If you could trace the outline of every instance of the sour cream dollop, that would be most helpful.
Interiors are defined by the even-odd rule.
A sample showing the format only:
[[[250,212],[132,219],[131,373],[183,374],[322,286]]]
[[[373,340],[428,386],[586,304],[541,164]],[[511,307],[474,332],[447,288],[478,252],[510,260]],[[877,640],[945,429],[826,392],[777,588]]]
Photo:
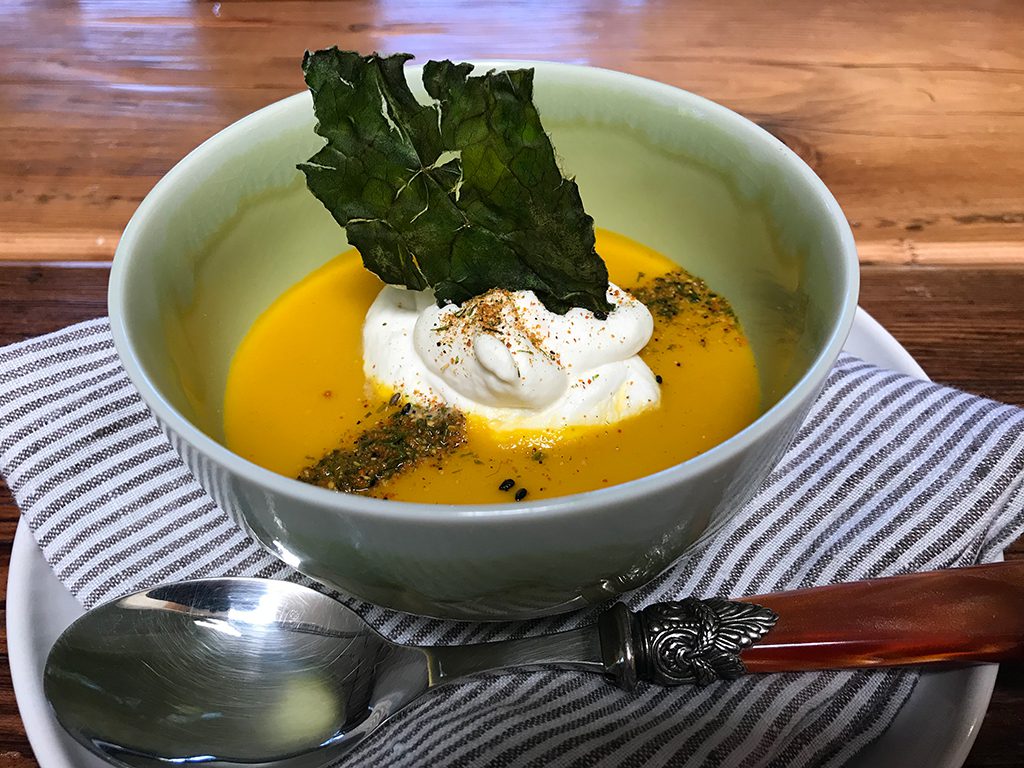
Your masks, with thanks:
[[[588,310],[576,307],[561,315],[548,311],[532,291],[508,291],[496,289],[458,305],[437,306],[432,291],[417,292],[391,286],[385,287],[370,307],[363,328],[364,370],[369,379],[418,403],[441,403],[486,420],[494,430],[544,430],[576,425],[610,424],[658,405],[661,395],[654,375],[638,355],[653,333],[653,319],[646,307],[627,292],[610,283],[607,298],[614,308],[603,321]]]

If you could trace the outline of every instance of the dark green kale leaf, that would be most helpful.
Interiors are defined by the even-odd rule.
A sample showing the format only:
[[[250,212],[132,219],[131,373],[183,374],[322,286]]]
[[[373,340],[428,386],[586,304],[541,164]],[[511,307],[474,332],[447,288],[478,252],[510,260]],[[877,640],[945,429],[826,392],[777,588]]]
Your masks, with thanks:
[[[308,187],[343,227],[368,268],[387,282],[418,290],[432,286],[439,303],[459,303],[494,288],[534,291],[548,309],[560,314],[577,305],[604,317],[611,307],[606,298],[608,279],[606,267],[594,249],[593,219],[585,213],[576,182],[563,178],[533,102],[533,69],[511,70],[470,77],[472,65],[430,60],[423,69],[423,83],[435,104],[421,105],[409,89],[402,67],[411,55],[365,56],[335,48],[305,54],[302,67],[313,98],[318,132],[328,143],[299,168],[305,173]]]

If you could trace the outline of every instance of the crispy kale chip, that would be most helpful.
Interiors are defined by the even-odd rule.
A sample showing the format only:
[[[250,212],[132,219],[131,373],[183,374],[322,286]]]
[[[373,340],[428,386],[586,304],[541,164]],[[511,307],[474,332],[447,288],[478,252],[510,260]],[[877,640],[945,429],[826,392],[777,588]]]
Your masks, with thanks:
[[[403,66],[411,55],[365,56],[335,48],[305,54],[302,68],[313,97],[318,133],[328,143],[300,167],[310,189],[344,228],[367,268],[387,282],[419,290],[432,286],[439,303],[459,303],[494,288],[534,291],[549,309],[560,314],[577,305],[604,317],[611,307],[606,299],[609,275],[595,250],[593,220],[584,210],[576,182],[563,178],[533,102],[533,69],[519,69],[470,77],[472,65],[430,60],[423,69],[423,83],[434,104],[420,104],[407,85]]]

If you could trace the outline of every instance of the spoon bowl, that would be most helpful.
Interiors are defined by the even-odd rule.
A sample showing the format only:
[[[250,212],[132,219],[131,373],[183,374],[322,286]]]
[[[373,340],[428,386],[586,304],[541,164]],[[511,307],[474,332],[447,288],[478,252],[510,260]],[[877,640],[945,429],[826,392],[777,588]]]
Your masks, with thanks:
[[[287,582],[251,579],[213,579],[163,586],[100,606],[72,625],[53,647],[45,671],[45,691],[64,727],[93,752],[131,766],[167,766],[167,759],[217,766],[269,763],[290,767],[322,765],[428,688],[428,658],[423,650],[390,644],[344,605],[311,589]]]

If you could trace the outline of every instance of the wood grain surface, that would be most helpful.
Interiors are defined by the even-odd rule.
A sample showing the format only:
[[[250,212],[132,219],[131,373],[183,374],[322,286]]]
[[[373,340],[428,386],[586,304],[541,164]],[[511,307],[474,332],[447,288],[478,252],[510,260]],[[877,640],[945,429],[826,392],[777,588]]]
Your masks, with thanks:
[[[863,2],[606,0],[491,2],[192,2],[0,0],[0,345],[104,314],[108,265],[123,227],[151,185],[191,148],[241,116],[303,88],[298,63],[304,49],[336,44],[365,51],[412,51],[420,58],[544,59],[592,64],[646,76],[700,93],[749,117],[783,140],[806,160],[832,189],[854,228],[863,267],[862,305],[901,341],[934,379],[1024,407],[1024,97],[1024,2],[867,1]],[[1003,666],[990,709],[967,766],[1018,766],[1024,754],[1024,671]],[[20,723],[6,664],[0,670],[0,768],[37,766]],[[0,567],[4,581],[19,511],[0,482]],[[1020,541],[1009,556],[1024,556]]]

